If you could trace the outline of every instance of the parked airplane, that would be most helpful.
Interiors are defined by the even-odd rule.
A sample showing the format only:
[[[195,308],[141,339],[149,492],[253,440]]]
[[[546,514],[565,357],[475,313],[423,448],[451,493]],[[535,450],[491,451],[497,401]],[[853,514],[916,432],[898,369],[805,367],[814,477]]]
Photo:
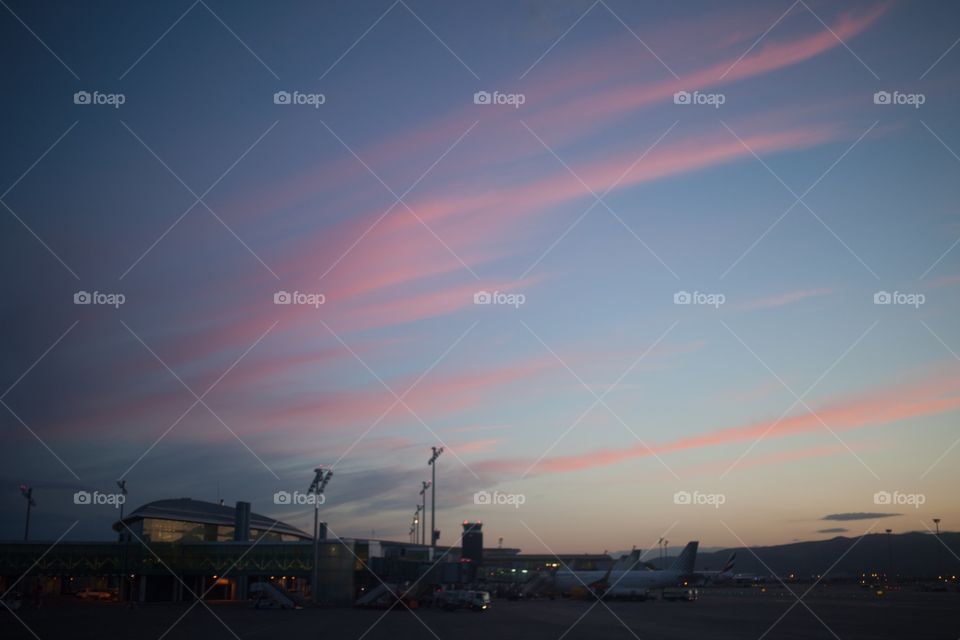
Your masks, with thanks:
[[[735,564],[736,552],[733,552],[727,561],[719,571],[696,571],[694,580],[699,584],[722,584],[732,582],[734,577],[733,568]]]
[[[648,590],[680,585],[694,578],[694,566],[698,545],[698,541],[690,541],[671,566],[665,570],[623,569],[614,570],[614,563],[605,571],[582,571],[560,570],[554,575],[553,588],[562,593],[569,593],[587,589],[594,593],[611,597],[643,596]]]

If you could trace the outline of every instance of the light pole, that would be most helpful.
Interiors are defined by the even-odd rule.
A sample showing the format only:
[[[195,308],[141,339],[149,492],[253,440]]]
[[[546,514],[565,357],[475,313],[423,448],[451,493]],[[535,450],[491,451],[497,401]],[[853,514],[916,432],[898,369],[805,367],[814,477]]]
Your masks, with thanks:
[[[936,537],[939,544],[942,544],[940,537],[940,526],[941,518],[932,518],[936,528]],[[938,579],[940,578],[941,574],[940,574],[942,566],[942,550],[938,544],[938,565],[937,569]]]
[[[324,470],[322,465],[315,469],[315,476],[308,489],[308,494],[313,494],[314,510],[313,553],[313,564],[311,576],[311,589],[313,596],[313,600],[315,604],[319,604],[319,592],[318,588],[319,578],[319,529],[318,525],[319,519],[319,510],[320,498],[323,494],[324,490],[333,474],[333,470]]]
[[[414,526],[412,540],[413,543],[418,543],[420,534],[421,512],[421,505],[417,504],[414,516],[414,520],[413,522]]]
[[[128,537],[124,531],[124,507],[127,493],[126,484],[126,479],[115,481],[123,497],[120,503],[120,529],[119,534],[123,543],[121,562],[121,570],[118,583],[118,595],[120,602],[125,602],[127,589],[125,587],[126,578],[127,550],[127,541]]]
[[[127,493],[126,484],[126,480],[117,480],[116,482],[117,486],[120,490],[121,495],[123,496],[123,500],[120,501],[120,520],[123,521],[124,510],[124,506]]]
[[[421,501],[421,509],[423,516],[421,526],[421,532],[420,543],[425,545],[426,537],[426,513],[425,508],[426,494],[426,490],[432,486],[432,483],[427,481],[422,481],[422,487],[420,491]]]
[[[32,487],[22,484],[19,486],[22,496],[27,500],[24,541],[28,540],[29,535],[30,515],[32,507],[36,506],[36,502],[32,497]]]
[[[435,556],[437,532],[435,526],[435,493],[436,471],[436,461],[445,448],[433,446],[432,448],[432,455],[428,463],[431,467],[432,476],[431,483],[431,560]]]
[[[892,538],[891,535],[893,530],[888,528],[884,530],[887,535],[888,547],[888,578],[887,580],[889,584],[893,572]]]

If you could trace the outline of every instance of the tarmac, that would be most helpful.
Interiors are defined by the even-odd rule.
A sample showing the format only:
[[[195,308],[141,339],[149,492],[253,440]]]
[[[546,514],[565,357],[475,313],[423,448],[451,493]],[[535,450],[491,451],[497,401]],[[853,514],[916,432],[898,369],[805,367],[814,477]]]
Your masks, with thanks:
[[[17,614],[23,625],[8,612],[0,612],[0,638],[38,640],[123,638],[165,640],[345,638],[372,640],[484,640],[637,639],[648,640],[805,639],[851,640],[960,638],[960,593],[926,593],[904,590],[879,597],[869,591],[853,588],[817,589],[798,602],[796,597],[782,589],[704,590],[696,602],[596,602],[564,599],[517,601],[494,600],[489,612],[447,611],[429,608],[394,611],[346,609],[254,610],[242,603],[150,604],[131,608],[119,603],[86,602],[68,598],[47,599],[38,611],[27,602]],[[797,586],[797,595],[802,595],[804,586]]]

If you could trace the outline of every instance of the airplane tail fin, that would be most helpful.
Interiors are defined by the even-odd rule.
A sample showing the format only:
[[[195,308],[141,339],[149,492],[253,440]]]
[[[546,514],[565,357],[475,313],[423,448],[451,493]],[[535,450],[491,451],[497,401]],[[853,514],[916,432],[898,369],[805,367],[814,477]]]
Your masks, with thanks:
[[[623,555],[616,561],[613,570],[616,571],[626,571],[633,570],[636,566],[640,559],[640,551],[634,548],[629,554]]]
[[[683,574],[693,574],[694,568],[699,541],[691,541],[686,546],[668,570]]]
[[[723,566],[721,570],[721,574],[726,574],[731,572],[735,564],[736,552],[733,552],[727,562]]]
[[[611,557],[606,571],[603,577],[587,585],[590,590],[595,594],[602,595],[607,589],[609,587],[611,574],[617,562]]]

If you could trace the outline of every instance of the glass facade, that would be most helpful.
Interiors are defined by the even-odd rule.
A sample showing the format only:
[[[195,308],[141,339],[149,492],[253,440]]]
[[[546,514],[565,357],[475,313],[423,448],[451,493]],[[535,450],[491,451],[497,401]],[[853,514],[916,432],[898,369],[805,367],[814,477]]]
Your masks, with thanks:
[[[173,520],[153,519],[143,519],[142,534],[143,541],[154,542],[212,542],[233,540],[233,527]]]
[[[145,518],[133,528],[135,533],[146,542],[225,542],[234,540],[234,526],[198,523],[176,520]],[[281,542],[292,542],[300,539],[296,536],[258,529],[251,529],[250,540],[257,540],[263,537],[264,541]]]

